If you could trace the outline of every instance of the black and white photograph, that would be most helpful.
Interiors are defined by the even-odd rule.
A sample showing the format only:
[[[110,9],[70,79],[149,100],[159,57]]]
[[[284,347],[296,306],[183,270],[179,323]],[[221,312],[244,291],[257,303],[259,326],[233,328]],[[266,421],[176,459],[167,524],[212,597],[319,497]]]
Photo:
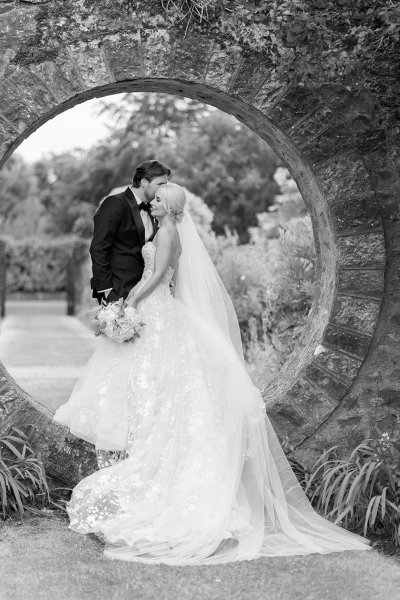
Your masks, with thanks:
[[[391,0],[0,0],[0,600],[400,600],[400,3]]]

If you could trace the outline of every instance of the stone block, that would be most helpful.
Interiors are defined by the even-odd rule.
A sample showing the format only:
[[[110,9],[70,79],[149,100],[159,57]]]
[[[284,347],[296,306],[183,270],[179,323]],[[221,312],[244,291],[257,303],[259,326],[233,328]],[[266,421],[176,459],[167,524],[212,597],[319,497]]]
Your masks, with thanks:
[[[94,39],[88,42],[79,41],[67,46],[67,50],[71,59],[77,67],[82,82],[86,89],[104,85],[110,82],[112,79],[107,67],[102,51],[102,41]]]
[[[15,129],[13,128],[5,121],[0,117],[0,148],[4,151],[9,147],[14,140],[16,135]]]
[[[360,332],[368,335],[372,335],[374,331],[379,314],[380,308],[380,302],[375,301],[370,299],[358,298],[347,296],[338,296],[335,301],[331,315],[331,322]]]
[[[169,32],[163,29],[151,30],[145,29],[141,31],[141,38],[144,73],[146,77],[162,78],[166,78],[170,77],[172,68],[171,62],[173,51]]]
[[[356,376],[362,363],[362,360],[349,355],[343,352],[338,351],[326,346],[320,345],[318,347],[318,351],[315,355],[315,363],[332,372],[342,379],[347,379],[351,382]]]
[[[118,81],[135,78],[139,77],[142,73],[141,60],[141,46],[140,33],[138,31],[127,34],[119,34],[108,36],[102,39],[102,43],[109,68],[115,80]]]
[[[18,69],[17,73],[14,72],[12,76],[7,79],[0,88],[0,111],[15,127],[21,133],[30,125],[35,122],[40,115],[50,111],[51,107],[57,103],[44,86],[40,84],[33,74],[22,69]]]
[[[211,40],[203,37],[193,35],[188,39],[183,39],[175,40],[174,45],[174,50],[171,68],[171,77],[183,80],[188,80],[194,82],[200,82],[204,79],[207,68],[210,51]]]
[[[269,113],[272,109],[285,94],[290,85],[283,81],[273,72],[264,83],[252,101],[253,106],[264,114],[269,116]]]
[[[348,201],[352,198],[369,194],[372,190],[369,176],[362,162],[354,156],[346,156],[326,165],[317,165],[315,168],[318,180],[329,202],[333,203],[344,199]]]
[[[230,88],[230,92],[245,101],[250,101],[255,94],[257,93],[264,81],[271,72],[271,65],[266,60],[262,60],[258,57],[246,57],[241,63],[239,68],[234,78],[234,81]]]
[[[368,351],[371,341],[371,337],[363,334],[346,330],[336,326],[333,324],[329,324],[325,330],[322,343],[326,343],[358,357],[364,358]]]
[[[286,395],[287,403],[291,403],[295,406],[299,406],[303,414],[313,423],[318,425],[326,419],[331,413],[335,407],[335,404],[331,403],[322,392],[318,392],[310,383],[300,378]]]
[[[302,153],[306,159],[316,166],[319,163],[324,162],[341,155],[354,149],[354,140],[349,129],[344,128],[342,123],[337,121],[331,123],[326,129],[312,140],[306,145],[302,147]]]
[[[289,88],[285,94],[268,114],[269,118],[280,128],[286,132],[302,118],[314,111],[320,102],[313,92],[302,86],[295,86]]]
[[[315,430],[315,426],[309,423],[295,408],[284,402],[278,402],[268,412],[268,416],[280,436],[283,437],[287,436],[291,444],[296,445],[300,443]]]
[[[360,229],[371,229],[382,228],[382,223],[379,206],[376,201],[374,193],[370,193],[360,197],[343,201],[338,204],[333,205],[331,210],[333,222],[337,233],[345,232],[349,232]]]
[[[385,264],[385,245],[383,233],[369,233],[337,238],[338,260],[339,267],[345,267],[384,268]]]
[[[366,297],[372,297],[379,298],[383,295],[384,279],[384,273],[383,269],[379,270],[359,270],[348,269],[344,270],[339,270],[337,278],[337,286],[338,292],[347,292],[362,295]]]
[[[360,131],[360,118],[352,123],[353,129],[355,129],[355,138],[357,150],[361,155],[365,155],[375,151],[379,148],[384,152],[386,148],[386,131],[383,129],[378,129],[374,128],[374,122],[368,122],[364,123],[364,129]],[[371,129],[367,130],[366,131],[367,127]]]
[[[378,395],[382,400],[384,405],[389,408],[392,413],[400,416],[400,389],[384,388],[386,389],[379,390]]]
[[[288,133],[292,141],[299,146],[306,145],[313,139],[324,129],[329,125],[333,118],[333,114],[328,107],[324,105],[320,105],[309,115],[302,119],[292,127]]]
[[[51,90],[54,96],[61,102],[67,100],[84,90],[84,86],[81,81],[79,72],[75,64],[72,63],[68,54],[64,51],[60,51],[55,61],[45,61],[41,63],[33,63],[29,66],[29,70],[35,74],[39,78],[46,83]]]
[[[336,406],[346,393],[350,384],[339,380],[335,378],[330,374],[323,370],[314,362],[307,366],[302,375],[311,382],[329,397],[332,403]]]
[[[234,76],[238,70],[242,60],[242,55],[240,47],[234,47],[227,49],[222,49],[218,43],[214,42],[209,59],[204,81],[208,85],[219,90],[224,91],[228,90]]]

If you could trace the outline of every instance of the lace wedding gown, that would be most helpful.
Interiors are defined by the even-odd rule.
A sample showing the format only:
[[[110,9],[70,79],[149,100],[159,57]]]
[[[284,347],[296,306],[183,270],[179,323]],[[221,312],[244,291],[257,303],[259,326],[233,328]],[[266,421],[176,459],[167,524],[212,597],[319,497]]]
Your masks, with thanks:
[[[141,337],[132,344],[118,344],[103,337],[76,386],[70,400],[58,409],[54,419],[68,426],[73,433],[105,450],[126,450],[126,458],[83,479],[74,489],[68,508],[71,529],[81,533],[95,533],[105,541],[105,555],[110,558],[173,565],[218,563],[262,557],[368,549],[368,541],[330,523],[313,510],[295,477],[266,415],[260,392],[252,383],[231,343],[204,319],[171,295],[169,284],[174,271],[169,268],[161,284],[139,304],[138,309],[145,322]],[[149,241],[143,249],[145,268],[139,287],[143,285],[153,273],[155,245]]]

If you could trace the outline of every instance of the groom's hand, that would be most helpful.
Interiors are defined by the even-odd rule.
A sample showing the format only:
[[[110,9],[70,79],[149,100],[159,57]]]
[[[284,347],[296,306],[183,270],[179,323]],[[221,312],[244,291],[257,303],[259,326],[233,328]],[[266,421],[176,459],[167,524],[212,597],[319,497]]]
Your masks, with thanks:
[[[112,289],[107,295],[107,297],[104,293],[103,298],[103,302],[104,300],[106,304],[110,302],[114,302],[119,300],[120,297],[114,289]]]

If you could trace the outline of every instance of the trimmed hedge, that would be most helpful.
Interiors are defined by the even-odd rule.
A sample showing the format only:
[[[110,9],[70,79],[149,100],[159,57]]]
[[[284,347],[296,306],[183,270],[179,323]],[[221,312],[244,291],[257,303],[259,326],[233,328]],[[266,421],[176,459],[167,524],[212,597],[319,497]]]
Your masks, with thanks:
[[[15,239],[8,237],[2,238],[6,245],[5,249],[6,255],[6,293],[21,292],[64,292],[71,284],[68,279],[88,253],[88,241],[75,236],[67,236],[63,238],[53,239],[29,238],[25,239]]]

